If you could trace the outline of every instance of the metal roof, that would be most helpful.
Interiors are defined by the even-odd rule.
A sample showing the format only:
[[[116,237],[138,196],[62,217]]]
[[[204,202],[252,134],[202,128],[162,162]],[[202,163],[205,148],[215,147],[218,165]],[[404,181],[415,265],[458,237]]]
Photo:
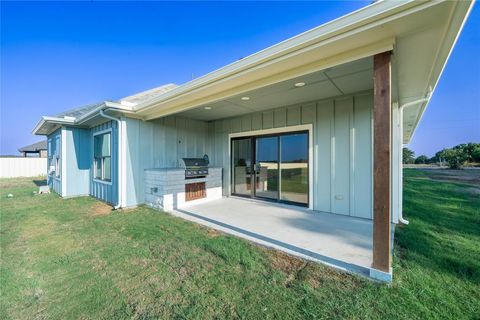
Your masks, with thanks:
[[[157,97],[178,87],[179,86],[173,83],[169,83],[155,88],[140,92],[130,96],[123,98],[118,101],[121,103],[126,103],[130,104],[135,105],[139,103],[144,102]]]
[[[47,140],[43,140],[38,142],[19,148],[18,151],[21,152],[37,152],[41,150],[47,150]]]
[[[55,117],[66,117],[64,116],[70,117],[79,118],[85,114],[86,114],[92,110],[104,104],[103,100],[102,102],[99,102],[79,107],[74,108],[57,114],[56,113]]]

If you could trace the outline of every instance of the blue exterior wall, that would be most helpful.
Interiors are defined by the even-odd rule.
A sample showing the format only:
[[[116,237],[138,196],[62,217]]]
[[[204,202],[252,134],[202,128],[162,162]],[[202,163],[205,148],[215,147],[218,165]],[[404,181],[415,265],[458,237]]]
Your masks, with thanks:
[[[90,168],[92,159],[91,150],[91,146],[92,142],[90,129],[72,127],[68,127],[64,129],[65,131],[65,136],[66,140],[65,145],[66,151],[65,155],[66,175],[65,179],[66,187],[66,194],[63,196],[71,197],[73,196],[90,195]]]
[[[47,136],[48,150],[48,161],[47,170],[50,171],[50,166],[55,166],[55,158],[58,156],[60,159],[60,164],[62,163],[61,154],[61,130],[60,128]],[[47,182],[50,188],[55,192],[61,195],[62,190],[61,189],[61,178],[62,180],[61,171],[60,167],[60,176],[56,178],[56,173],[52,173],[51,175],[47,173]]]
[[[116,121],[109,121],[90,129],[89,150],[89,155],[88,153],[90,168],[90,195],[91,195],[110,204],[115,205],[118,203],[118,126]],[[94,178],[93,140],[95,134],[111,129],[111,158],[112,162],[111,169],[111,181],[109,182],[99,181]]]
[[[166,168],[179,166],[179,159],[186,157],[200,157],[207,153],[208,135],[208,122],[172,116],[150,121],[145,121],[129,118],[125,118],[126,136],[126,207],[135,206],[144,203],[145,194],[144,193],[144,170],[150,168]]]

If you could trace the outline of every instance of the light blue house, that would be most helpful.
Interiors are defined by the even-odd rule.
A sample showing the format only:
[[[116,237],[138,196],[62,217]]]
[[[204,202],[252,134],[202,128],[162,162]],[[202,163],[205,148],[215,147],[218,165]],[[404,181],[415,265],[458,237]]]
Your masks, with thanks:
[[[306,215],[331,213],[342,218],[343,228],[363,221],[371,227],[369,275],[379,278],[391,276],[391,226],[399,222],[408,223],[402,216],[402,145],[410,140],[432,95],[446,62],[472,6],[472,1],[378,1],[362,9],[289,39],[182,85],[169,84],[115,101],[105,101],[51,116],[43,116],[33,133],[48,136],[49,173],[48,184],[62,197],[90,195],[121,209],[144,204],[174,211],[192,203],[250,198],[274,209],[279,202],[300,207]],[[209,155],[209,174],[188,178],[182,158],[200,158]],[[349,233],[337,231],[338,238]],[[250,200],[241,202],[249,206]]]

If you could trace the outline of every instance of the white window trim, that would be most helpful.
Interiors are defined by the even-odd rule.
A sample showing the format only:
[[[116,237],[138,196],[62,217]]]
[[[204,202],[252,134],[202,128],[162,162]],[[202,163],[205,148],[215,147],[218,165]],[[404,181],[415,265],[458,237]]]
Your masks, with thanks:
[[[54,156],[55,162],[55,168],[54,177],[58,179],[60,179],[61,175],[61,171],[59,170],[61,167],[60,160],[61,162],[59,154]]]
[[[94,133],[93,136],[92,142],[93,170],[92,174],[93,180],[94,182],[103,184],[108,185],[112,185],[113,183],[113,174],[114,170],[112,170],[113,160],[113,139],[112,128],[108,128]],[[94,146],[95,136],[106,134],[106,133],[110,133],[110,137],[111,141],[110,140],[111,162],[111,179],[109,180],[105,180],[99,179],[95,177],[95,169],[96,171],[95,162],[95,157],[94,153],[95,151]],[[105,170],[104,169],[102,165],[102,171]],[[103,171],[102,173],[102,177],[103,175]]]
[[[233,138],[252,136],[261,135],[281,133],[285,133],[299,131],[308,131],[309,139],[309,196],[308,209],[313,210],[314,204],[314,180],[313,182],[314,174],[314,151],[313,153],[314,148],[313,139],[314,139],[313,130],[313,124],[306,124],[304,125],[299,125],[283,127],[276,128],[255,130],[228,134],[228,154],[229,164],[231,161],[231,142]],[[228,195],[231,196],[231,173],[229,173],[228,178]],[[229,166],[231,169],[231,164]]]

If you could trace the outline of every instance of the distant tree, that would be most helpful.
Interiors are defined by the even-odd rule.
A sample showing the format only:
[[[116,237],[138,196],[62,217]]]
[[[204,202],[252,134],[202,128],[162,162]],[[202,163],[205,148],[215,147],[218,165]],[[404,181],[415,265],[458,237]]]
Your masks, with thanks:
[[[444,150],[437,152],[435,155],[428,160],[428,163],[433,164],[440,163],[441,159],[441,152]]]
[[[458,148],[462,150],[466,155],[468,157],[467,161],[471,162],[475,162],[479,160],[479,158],[477,158],[477,151],[480,147],[480,144],[478,143],[469,143],[465,144],[462,144],[455,147],[453,148]]]
[[[462,167],[468,159],[468,153],[464,152],[463,148],[454,148],[456,147],[449,149],[444,149],[441,154],[441,158],[443,158],[448,164],[451,169],[461,169]]]
[[[429,162],[429,158],[425,155],[422,155],[418,156],[415,160],[415,164],[427,164]]]
[[[405,147],[402,150],[402,154],[403,164],[413,164],[415,161],[414,152],[411,150]]]
[[[475,162],[479,162],[480,164],[480,144],[476,144],[476,145],[472,150],[471,157],[472,155],[472,161]]]

